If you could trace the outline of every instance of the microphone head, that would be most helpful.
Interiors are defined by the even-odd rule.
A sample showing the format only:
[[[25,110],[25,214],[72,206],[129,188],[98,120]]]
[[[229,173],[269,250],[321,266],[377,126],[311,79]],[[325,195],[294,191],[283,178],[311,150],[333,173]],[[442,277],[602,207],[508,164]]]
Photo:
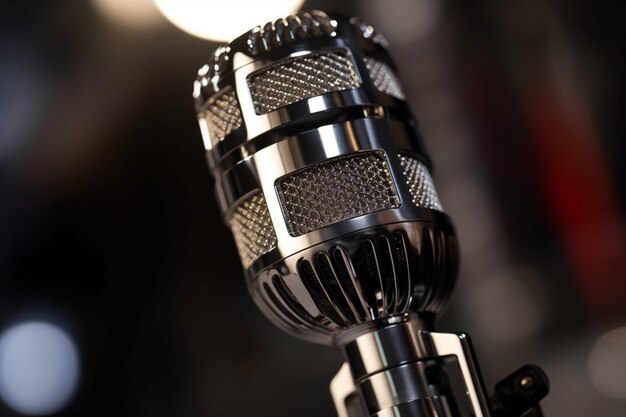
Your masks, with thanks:
[[[453,226],[442,208],[430,175],[431,165],[382,36],[361,20],[314,11],[303,12],[257,27],[214,52],[207,65],[202,67],[193,88],[196,108],[211,171],[216,181],[216,195],[226,222],[231,228],[245,272],[248,288],[259,307],[274,323],[295,336],[326,345],[340,345],[364,331],[397,321],[412,313],[428,320],[441,310],[453,289],[459,255]]]

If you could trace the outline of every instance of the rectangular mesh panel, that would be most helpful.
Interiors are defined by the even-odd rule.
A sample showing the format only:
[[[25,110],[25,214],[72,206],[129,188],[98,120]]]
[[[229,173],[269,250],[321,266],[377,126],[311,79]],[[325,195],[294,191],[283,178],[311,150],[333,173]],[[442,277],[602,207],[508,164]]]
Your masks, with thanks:
[[[384,62],[376,60],[372,58],[365,58],[366,67],[374,85],[380,92],[390,95],[399,99],[405,99],[400,83],[394,71]]]
[[[416,206],[441,211],[443,210],[431,177],[428,168],[422,162],[415,158],[401,154],[400,153],[399,156],[405,179],[409,188],[409,191],[412,197],[412,201]]]
[[[381,210],[399,207],[400,199],[383,152],[374,151],[357,153],[329,160],[282,177],[277,180],[276,186],[289,232],[293,236],[298,236],[344,220]]]
[[[235,94],[231,87],[217,93],[211,98],[210,102],[205,111],[205,116],[208,126],[211,143],[214,145],[225,138],[226,136],[241,125],[242,119],[240,108]]]
[[[235,209],[230,219],[230,225],[240,256],[244,268],[248,268],[252,263],[262,255],[268,252],[276,246],[277,240],[266,202],[265,198],[261,192],[257,191],[239,204]]]
[[[263,114],[298,101],[331,92],[360,87],[360,80],[351,58],[345,50],[331,50],[290,59],[249,76],[248,81],[257,114]]]

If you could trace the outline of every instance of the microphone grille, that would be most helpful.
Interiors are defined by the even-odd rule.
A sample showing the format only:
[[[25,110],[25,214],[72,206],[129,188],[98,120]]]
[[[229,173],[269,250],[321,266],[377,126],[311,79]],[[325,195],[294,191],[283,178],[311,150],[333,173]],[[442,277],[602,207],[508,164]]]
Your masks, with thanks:
[[[230,133],[237,128],[241,126],[242,122],[242,117],[238,102],[235,93],[232,88],[228,87],[214,95],[206,107],[205,114],[210,137],[213,145],[222,140]]]
[[[443,209],[441,204],[432,179],[428,169],[422,162],[415,158],[407,155],[398,154],[405,179],[412,197],[412,202],[417,206],[442,211]]]
[[[361,83],[351,58],[346,50],[330,50],[286,60],[249,76],[248,81],[257,114],[264,114],[301,100],[332,92],[355,88],[359,87]]]
[[[235,209],[230,219],[230,225],[239,254],[244,268],[248,268],[252,263],[262,255],[268,252],[276,246],[277,239],[265,199],[261,191],[257,190],[256,192],[250,195],[240,203]]]
[[[375,87],[381,92],[392,96],[399,99],[404,100],[405,96],[400,85],[400,83],[394,71],[389,66],[387,63],[371,58],[365,58],[364,61],[370,77]]]
[[[279,178],[276,185],[284,216],[289,232],[292,236],[299,236],[338,222],[381,210],[399,207],[401,202],[399,195],[383,152],[375,151],[371,152],[361,152],[329,160],[303,169]]]

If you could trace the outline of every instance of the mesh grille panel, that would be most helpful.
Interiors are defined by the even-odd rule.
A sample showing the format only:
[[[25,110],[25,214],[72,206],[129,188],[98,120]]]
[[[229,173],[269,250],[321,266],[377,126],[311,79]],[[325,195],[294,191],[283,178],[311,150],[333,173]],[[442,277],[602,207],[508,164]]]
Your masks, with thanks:
[[[234,237],[244,268],[249,267],[256,259],[276,246],[277,240],[265,199],[262,193],[259,191],[250,196],[240,204],[234,211],[230,220],[230,224]]]
[[[241,112],[234,91],[230,88],[220,91],[212,97],[211,101],[206,110],[205,115],[208,125],[211,142],[215,144],[225,138],[225,136],[241,125],[242,121]]]
[[[338,158],[301,170],[278,179],[276,184],[288,230],[292,236],[298,236],[338,222],[380,210],[399,207],[400,200],[383,152],[362,152]]]
[[[385,63],[371,58],[365,58],[366,67],[374,85],[380,92],[390,95],[399,99],[405,99],[404,95],[397,77],[393,70]]]
[[[346,51],[335,50],[294,58],[249,77],[248,82],[257,114],[263,114],[304,99],[335,91],[339,91],[359,87],[360,81],[351,59]]]
[[[443,210],[428,169],[424,164],[415,158],[400,154],[399,156],[407,184],[412,197],[412,201],[416,206],[441,211]]]

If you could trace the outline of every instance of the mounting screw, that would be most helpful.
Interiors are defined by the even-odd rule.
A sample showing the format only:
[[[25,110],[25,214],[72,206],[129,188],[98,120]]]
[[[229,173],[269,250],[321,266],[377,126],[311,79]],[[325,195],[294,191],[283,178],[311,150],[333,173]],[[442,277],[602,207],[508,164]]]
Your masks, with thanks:
[[[530,376],[525,376],[521,378],[520,383],[521,388],[525,390],[529,390],[533,388],[535,384],[535,380]]]

